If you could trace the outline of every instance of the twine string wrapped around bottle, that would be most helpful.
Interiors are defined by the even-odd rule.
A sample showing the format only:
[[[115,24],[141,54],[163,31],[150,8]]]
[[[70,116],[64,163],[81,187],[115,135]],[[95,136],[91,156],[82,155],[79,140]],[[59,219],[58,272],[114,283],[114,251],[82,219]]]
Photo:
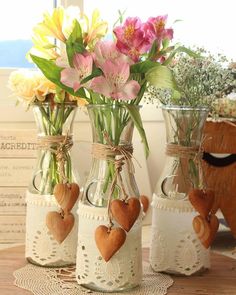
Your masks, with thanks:
[[[67,155],[68,151],[72,148],[73,144],[72,136],[69,136],[67,133],[66,135],[46,136],[39,136],[38,139],[38,149],[41,150],[50,151],[50,152],[55,154],[57,162],[57,167],[58,171],[57,172],[59,175],[59,179],[60,183],[67,183],[68,179],[65,173],[65,164],[67,159]]]
[[[112,218],[111,209],[110,211],[110,206],[112,199],[112,194],[114,193],[116,185],[118,185],[122,192],[122,201],[126,201],[129,197],[126,191],[125,186],[121,174],[122,169],[123,165],[127,165],[130,173],[134,173],[134,166],[132,161],[133,155],[133,148],[132,144],[114,145],[110,139],[108,134],[104,131],[104,137],[108,144],[93,143],[92,148],[92,154],[94,158],[106,160],[114,163],[115,171],[112,180],[108,195],[108,203],[107,207],[109,220],[108,228],[111,229],[113,225]]]
[[[177,187],[182,191],[186,191],[186,184],[184,179],[189,179],[193,188],[195,184],[193,183],[189,177],[189,161],[190,161],[194,162],[192,163],[197,166],[197,172],[199,176],[199,181],[198,186],[204,189],[204,180],[203,172],[201,166],[201,160],[203,155],[203,151],[202,150],[201,145],[190,146],[186,146],[177,144],[170,143],[166,145],[166,155],[169,156],[179,158],[180,163],[181,167],[178,169],[180,169],[175,177],[178,185]],[[178,176],[179,172],[181,176],[179,178]]]

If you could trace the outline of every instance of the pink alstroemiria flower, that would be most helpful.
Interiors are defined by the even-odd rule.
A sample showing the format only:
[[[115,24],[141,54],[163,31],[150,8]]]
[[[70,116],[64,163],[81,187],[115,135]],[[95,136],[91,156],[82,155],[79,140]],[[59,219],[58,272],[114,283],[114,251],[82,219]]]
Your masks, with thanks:
[[[173,37],[173,29],[171,28],[166,29],[165,27],[167,20],[168,15],[163,15],[165,16],[150,17],[146,23],[144,25],[144,29],[148,38],[150,42],[151,43],[156,40],[158,41],[158,44],[160,44],[163,39],[167,39],[171,40]]]
[[[117,43],[116,45],[119,51],[129,56],[136,63],[139,59],[141,54],[146,53],[149,48],[150,48],[150,44],[148,38],[146,38],[145,33],[143,29],[143,25],[141,21],[138,17],[128,17],[125,22],[124,25],[116,27],[114,30],[114,33],[117,39]]]
[[[114,60],[118,59],[124,62],[126,62],[130,64],[133,64],[133,61],[126,55],[117,50],[116,45],[117,44],[113,41],[108,40],[104,41],[98,41],[95,46],[94,49],[94,53],[93,55],[96,66],[101,67],[102,67],[106,60]]]
[[[81,81],[92,73],[93,59],[91,55],[87,55],[85,56],[81,54],[76,53],[73,58],[73,62],[74,68],[67,68],[63,69],[61,73],[61,77],[60,81],[65,85],[69,87],[72,87],[75,92],[84,85],[80,83],[82,82]]]
[[[134,80],[128,80],[130,75],[130,67],[128,63],[120,60],[116,60],[112,61],[107,59],[103,65],[102,69],[104,74],[104,76],[94,78],[90,86],[91,89],[98,93],[102,94],[107,97],[115,99],[130,100],[136,98],[140,89],[140,86],[138,82]]]

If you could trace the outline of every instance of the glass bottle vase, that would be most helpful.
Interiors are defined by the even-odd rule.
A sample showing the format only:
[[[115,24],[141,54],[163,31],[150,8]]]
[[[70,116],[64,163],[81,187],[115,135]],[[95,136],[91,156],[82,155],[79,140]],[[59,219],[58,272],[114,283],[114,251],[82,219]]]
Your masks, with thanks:
[[[163,113],[166,130],[166,162],[155,188],[152,205],[153,209],[150,257],[150,261],[152,268],[156,271],[162,271],[175,274],[190,275],[194,273],[210,267],[209,256],[209,251],[202,245],[195,232],[192,225],[193,218],[198,214],[189,201],[188,196],[189,192],[194,188],[200,188],[202,185],[202,177],[200,163],[200,155],[199,150],[202,137],[202,130],[209,111],[207,108],[198,108],[171,106],[163,106]]]
[[[76,254],[78,221],[76,215],[76,204],[71,211],[75,219],[72,229],[62,243],[58,242],[46,224],[46,220],[48,212],[57,212],[61,214],[61,208],[53,193],[55,185],[63,182],[74,183],[78,183],[79,179],[78,175],[74,168],[69,150],[65,149],[63,152],[63,163],[57,156],[57,149],[67,137],[72,141],[73,122],[76,113],[77,107],[74,103],[69,103],[53,104],[49,102],[42,102],[33,106],[33,110],[38,130],[38,136],[39,144],[37,161],[29,187],[26,196],[27,209],[26,218],[26,250],[25,255],[28,261],[36,265],[54,267],[60,267],[75,264]],[[63,178],[62,180],[60,171],[63,168]]]
[[[89,289],[104,292],[110,292],[125,291],[135,287],[140,284],[142,277],[142,268],[141,235],[142,209],[140,212],[134,224],[128,233],[126,231],[126,240],[119,250],[106,262],[99,251],[95,241],[95,231],[100,225],[109,225],[109,206],[111,200],[122,199],[124,190],[128,197],[139,199],[139,193],[135,179],[131,161],[124,161],[120,173],[122,180],[122,185],[118,182],[112,186],[116,171],[116,160],[121,158],[123,155],[117,156],[112,153],[104,155],[100,150],[100,144],[105,150],[107,146],[128,146],[132,144],[133,124],[126,108],[122,106],[106,105],[89,105],[88,108],[92,129],[93,137],[92,165],[90,171],[78,209],[79,221],[77,262],[76,271],[76,277],[79,284]],[[113,218],[112,222],[115,229],[121,226]],[[111,195],[111,187],[113,188]]]

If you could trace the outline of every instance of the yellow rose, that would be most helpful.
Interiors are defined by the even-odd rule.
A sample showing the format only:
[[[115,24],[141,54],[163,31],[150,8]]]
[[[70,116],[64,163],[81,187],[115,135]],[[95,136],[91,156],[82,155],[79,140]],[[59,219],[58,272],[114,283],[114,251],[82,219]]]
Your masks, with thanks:
[[[9,86],[10,88],[17,97],[22,101],[24,101],[28,103],[28,104],[32,103],[35,99],[35,89],[38,85],[37,79],[35,79],[35,75],[38,75],[32,71],[20,70],[19,71],[15,71],[10,74],[9,79]]]
[[[41,76],[41,75],[37,77],[37,87],[35,89],[35,94],[36,98],[40,101],[44,101],[46,97],[47,94],[52,93],[56,93],[56,85],[50,81],[44,76]]]
[[[12,91],[18,97],[20,101],[24,101],[28,104],[30,104],[36,100],[40,101],[44,101],[46,99],[46,95],[50,93],[56,93],[56,85],[50,81],[44,76],[39,72],[26,70],[20,70],[12,72],[9,78],[9,86]]]
[[[88,103],[86,99],[75,96],[69,94],[69,97],[68,97],[70,101],[76,101],[78,106],[83,107],[88,104]]]

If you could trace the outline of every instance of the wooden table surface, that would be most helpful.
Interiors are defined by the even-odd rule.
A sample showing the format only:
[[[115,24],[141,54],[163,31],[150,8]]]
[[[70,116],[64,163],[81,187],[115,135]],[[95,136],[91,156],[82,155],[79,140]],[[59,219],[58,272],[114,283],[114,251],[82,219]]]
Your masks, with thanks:
[[[215,253],[211,253],[211,260],[212,266],[210,270],[202,274],[189,277],[179,277],[173,276],[174,282],[173,286],[168,289],[168,295],[176,295],[180,294],[193,295],[236,295],[236,260]],[[26,295],[31,293],[13,285],[13,271],[25,265],[26,263],[24,256],[24,246],[16,247],[0,251],[0,295]],[[144,257],[144,260],[147,260],[148,254],[148,249],[144,249],[143,253]]]

